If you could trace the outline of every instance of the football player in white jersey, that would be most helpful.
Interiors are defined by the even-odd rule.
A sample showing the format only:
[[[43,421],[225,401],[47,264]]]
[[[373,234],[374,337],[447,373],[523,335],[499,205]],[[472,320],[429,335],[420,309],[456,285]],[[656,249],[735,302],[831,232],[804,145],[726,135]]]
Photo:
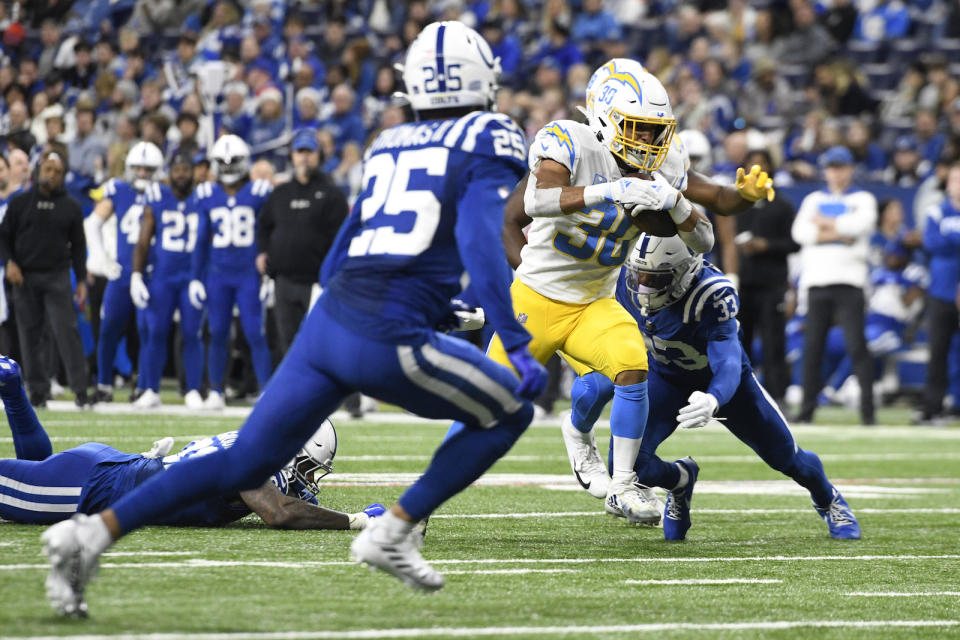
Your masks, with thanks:
[[[679,234],[694,251],[703,252],[712,246],[712,229],[705,217],[693,210],[687,198],[723,215],[738,213],[772,192],[772,180],[758,169],[738,175],[737,187],[723,187],[689,170],[689,161],[681,142],[674,135],[675,124],[665,89],[635,61],[615,59],[600,67],[588,85],[586,125],[571,121],[554,121],[541,130],[531,145],[528,178],[517,187],[506,208],[504,236],[508,257],[518,273],[512,288],[514,307],[533,336],[530,352],[543,361],[559,350],[579,372],[600,371],[617,385],[610,419],[614,445],[612,480],[597,450],[593,434],[581,433],[565,421],[563,434],[576,478],[593,496],[606,499],[606,510],[634,522],[653,524],[660,520],[660,511],[651,494],[635,484],[636,477],[629,465],[635,462],[646,419],[646,353],[637,325],[626,321],[628,314],[612,297],[620,269],[641,230],[662,235]],[[503,349],[495,338],[489,353],[495,360],[504,361]],[[623,176],[646,173],[653,181]]]

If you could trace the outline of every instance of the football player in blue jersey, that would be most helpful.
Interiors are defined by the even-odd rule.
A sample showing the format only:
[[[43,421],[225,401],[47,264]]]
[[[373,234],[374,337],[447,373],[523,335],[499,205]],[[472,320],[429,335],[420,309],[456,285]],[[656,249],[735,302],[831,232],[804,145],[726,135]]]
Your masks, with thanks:
[[[780,410],[757,380],[741,343],[738,320],[739,298],[734,285],[718,270],[689,249],[678,236],[664,238],[642,234],[621,273],[616,292],[617,300],[635,317],[651,355],[649,390],[652,402],[636,469],[639,484],[668,490],[663,522],[664,535],[667,540],[683,540],[690,526],[690,506],[699,468],[691,457],[667,463],[656,456],[656,448],[677,428],[687,429],[703,427],[715,417],[770,465],[810,491],[815,509],[826,522],[833,538],[860,539],[860,525],[839,491],[828,481],[818,455],[798,447]],[[607,378],[573,362],[579,376],[572,390],[572,423],[582,433],[588,433],[613,394],[613,386]]]
[[[442,443],[426,470],[389,511],[375,521],[350,545],[353,559],[390,573],[416,589],[436,590],[445,582],[421,557],[412,532],[442,503],[471,484],[509,450],[532,421],[532,402],[545,386],[546,373],[526,349],[530,336],[512,314],[501,233],[504,202],[525,170],[525,142],[520,128],[507,116],[489,112],[495,101],[499,65],[486,42],[472,29],[453,21],[429,24],[408,48],[403,79],[417,120],[382,131],[366,152],[361,193],[324,263],[320,280],[324,290],[303,324],[288,352],[230,448],[176,465],[138,487],[103,512],[58,523],[44,533],[45,550],[51,565],[47,593],[55,609],[67,615],[79,610],[99,557],[116,539],[154,520],[158,514],[177,511],[210,496],[256,488],[293,456],[316,427],[351,392],[360,391],[428,418],[456,419],[469,426]],[[464,271],[518,374],[492,361],[472,345],[434,330],[452,311],[451,300],[463,287]]]
[[[87,265],[88,271],[105,276],[109,281],[105,290],[101,308],[101,320],[97,346],[98,380],[93,402],[111,402],[113,398],[113,366],[119,342],[131,317],[136,311],[130,296],[133,249],[139,237],[140,220],[147,192],[159,193],[159,186],[156,181],[163,164],[162,151],[150,142],[139,142],[132,147],[126,158],[127,180],[110,179],[102,187],[103,196],[84,223],[89,255]],[[106,253],[101,233],[103,224],[115,213],[118,222],[116,260],[110,260]],[[140,338],[138,388],[143,389],[143,373],[147,358],[145,318],[142,313],[135,313]]]
[[[216,140],[210,153],[217,181],[198,184],[195,192],[196,210],[199,215],[196,247],[191,256],[191,280],[188,286],[189,299],[195,308],[202,309],[206,302],[210,340],[207,360],[210,390],[204,407],[216,410],[224,408],[223,382],[228,359],[228,347],[234,304],[238,307],[241,326],[250,349],[255,373],[262,390],[271,374],[272,363],[265,335],[264,314],[260,298],[261,277],[255,266],[257,251],[255,243],[257,216],[272,187],[268,180],[249,180],[250,150],[246,143],[237,136],[228,134]]]
[[[12,433],[17,459],[0,459],[0,519],[26,524],[52,524],[69,518],[75,513],[95,513],[149,478],[187,460],[229,448],[236,439],[236,430],[191,442],[177,453],[168,455],[174,440],[170,436],[157,441],[151,451],[138,454],[124,453],[103,443],[91,442],[54,454],[50,440],[25,395],[19,364],[0,355],[0,394]],[[255,512],[270,526],[293,529],[363,529],[372,517],[382,515],[384,508],[376,503],[357,513],[349,514],[319,507],[316,497],[319,491],[318,481],[331,471],[337,447],[337,436],[332,424],[326,419],[289,463],[258,487],[232,494],[214,497],[185,509],[156,514],[153,523],[176,526],[222,526]]]
[[[188,153],[178,153],[171,161],[169,169],[170,186],[159,185],[159,198],[147,197],[140,226],[140,236],[133,254],[130,294],[135,306],[146,311],[148,366],[143,369],[145,390],[138,403],[149,397],[154,406],[160,404],[159,392],[160,380],[167,356],[167,341],[175,308],[180,312],[180,328],[183,341],[183,365],[186,381],[185,405],[193,410],[203,408],[204,403],[199,391],[202,382],[203,348],[201,337],[202,312],[190,303],[188,292],[191,256],[197,243],[198,217],[193,187],[194,162]],[[146,284],[143,276],[151,244],[155,246],[154,268],[150,285]]]

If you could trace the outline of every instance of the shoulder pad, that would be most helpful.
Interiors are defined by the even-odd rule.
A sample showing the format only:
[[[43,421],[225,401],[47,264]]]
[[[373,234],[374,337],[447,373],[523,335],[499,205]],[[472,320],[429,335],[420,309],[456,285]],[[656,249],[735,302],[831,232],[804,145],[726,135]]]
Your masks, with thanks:
[[[737,290],[731,281],[722,275],[707,276],[693,286],[686,298],[683,308],[682,319],[685,324],[705,320],[722,321],[736,317],[740,305]]]
[[[472,112],[456,121],[443,138],[444,146],[469,153],[492,157],[503,158],[522,165],[526,157],[526,140],[520,127],[507,115],[493,112]]]
[[[258,197],[263,197],[269,194],[272,189],[272,184],[269,180],[261,179],[251,182],[251,194]]]
[[[549,123],[538,132],[531,147],[528,161],[529,167],[532,171],[542,158],[553,160],[565,166],[572,174],[575,169],[575,164],[580,154],[579,146],[573,128],[579,124],[568,120],[558,120]]]

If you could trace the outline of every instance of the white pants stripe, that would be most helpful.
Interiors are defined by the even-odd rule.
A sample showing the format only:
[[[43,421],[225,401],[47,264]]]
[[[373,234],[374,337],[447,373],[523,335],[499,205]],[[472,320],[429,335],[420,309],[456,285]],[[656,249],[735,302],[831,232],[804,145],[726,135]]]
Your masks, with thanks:
[[[469,362],[443,352],[428,344],[424,344],[421,348],[421,353],[428,362],[437,368],[462,378],[497,401],[503,409],[506,414],[511,414],[519,410],[522,404],[516,397],[511,389],[506,388]]]
[[[402,369],[406,377],[414,384],[429,392],[442,398],[474,417],[479,424],[487,428],[494,426],[498,422],[491,411],[459,389],[430,375],[421,369],[417,362],[413,347],[406,345],[399,345],[397,349],[398,358]]]

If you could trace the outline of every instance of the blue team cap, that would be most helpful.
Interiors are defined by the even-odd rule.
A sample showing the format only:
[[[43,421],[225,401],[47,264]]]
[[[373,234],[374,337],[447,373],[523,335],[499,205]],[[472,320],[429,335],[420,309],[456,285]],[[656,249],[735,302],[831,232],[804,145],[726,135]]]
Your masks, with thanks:
[[[915,137],[911,135],[902,135],[895,140],[894,147],[895,151],[919,151],[919,143]]]
[[[316,136],[317,136],[317,131],[312,128],[305,128],[307,129],[302,129],[296,133],[291,144],[291,148],[295,150],[319,151],[319,147]]]
[[[854,158],[851,151],[847,147],[838,145],[827,149],[822,155],[820,161],[822,166],[826,167],[836,165],[850,165],[854,163]]]

